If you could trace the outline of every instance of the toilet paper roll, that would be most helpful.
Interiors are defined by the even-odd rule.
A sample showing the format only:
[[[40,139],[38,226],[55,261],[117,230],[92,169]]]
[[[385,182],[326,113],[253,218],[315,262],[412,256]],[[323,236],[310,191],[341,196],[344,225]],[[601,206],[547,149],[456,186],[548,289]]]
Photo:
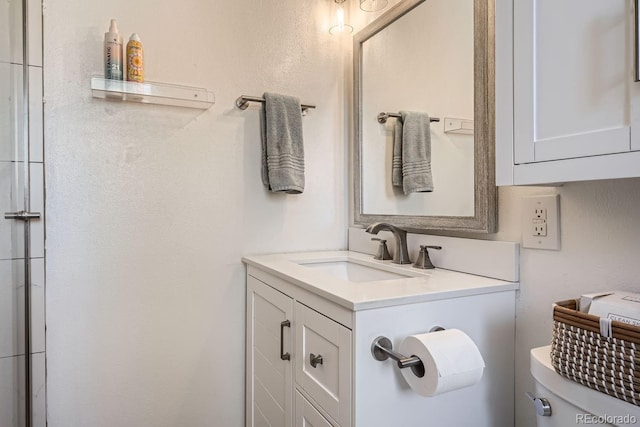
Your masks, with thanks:
[[[424,376],[420,378],[409,368],[401,369],[402,374],[412,389],[422,396],[433,396],[473,385],[481,380],[485,364],[479,350],[471,338],[461,331],[456,329],[448,329],[441,331],[408,336],[401,343],[398,351],[405,356],[417,356],[422,360],[425,370]]]

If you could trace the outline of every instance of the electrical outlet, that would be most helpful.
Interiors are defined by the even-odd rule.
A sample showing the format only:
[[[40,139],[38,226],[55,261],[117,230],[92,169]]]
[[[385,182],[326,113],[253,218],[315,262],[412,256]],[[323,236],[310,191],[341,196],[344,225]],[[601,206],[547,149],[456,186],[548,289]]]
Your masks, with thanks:
[[[532,236],[537,236],[546,237],[547,235],[547,226],[546,222],[540,222],[542,223],[534,224],[532,232]]]
[[[522,209],[522,247],[539,249],[556,250],[560,250],[559,195],[550,195],[548,196],[541,196],[527,197],[523,198]]]

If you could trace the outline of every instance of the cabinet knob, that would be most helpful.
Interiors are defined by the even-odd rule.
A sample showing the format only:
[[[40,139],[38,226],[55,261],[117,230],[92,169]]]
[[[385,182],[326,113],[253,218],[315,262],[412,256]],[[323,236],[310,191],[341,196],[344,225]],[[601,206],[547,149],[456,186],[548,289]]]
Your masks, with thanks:
[[[310,353],[310,363],[313,368],[316,368],[318,364],[319,365],[322,365],[323,363],[323,359],[322,355],[316,355],[312,353]]]

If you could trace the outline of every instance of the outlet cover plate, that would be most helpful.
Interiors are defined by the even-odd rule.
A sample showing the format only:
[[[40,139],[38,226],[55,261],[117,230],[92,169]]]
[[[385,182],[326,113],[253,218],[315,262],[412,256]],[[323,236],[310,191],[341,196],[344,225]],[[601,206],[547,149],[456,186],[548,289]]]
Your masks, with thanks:
[[[522,247],[527,248],[553,250],[560,250],[560,220],[559,195],[552,195],[523,197],[522,202]],[[535,233],[535,230],[539,230],[541,226],[546,228],[546,235],[542,236]],[[541,209],[546,213],[546,218],[541,218],[539,214]]]

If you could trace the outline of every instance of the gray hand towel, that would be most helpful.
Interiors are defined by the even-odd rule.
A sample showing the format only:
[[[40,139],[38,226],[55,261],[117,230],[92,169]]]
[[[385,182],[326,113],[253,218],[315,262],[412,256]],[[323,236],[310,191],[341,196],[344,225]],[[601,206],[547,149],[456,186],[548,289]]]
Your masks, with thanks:
[[[301,106],[298,98],[270,93],[264,93],[265,103],[263,121],[262,148],[262,181],[273,192],[285,192],[291,194],[303,193],[305,184],[304,167],[304,148],[303,143]]]
[[[395,122],[393,138],[393,145],[392,168],[392,185],[395,187],[403,187],[402,162],[402,136],[403,130],[402,121],[398,118]]]
[[[405,195],[415,192],[429,192],[433,191],[433,183],[431,167],[431,148],[430,117],[425,113],[420,113],[401,111],[402,127],[402,158],[403,190]]]

